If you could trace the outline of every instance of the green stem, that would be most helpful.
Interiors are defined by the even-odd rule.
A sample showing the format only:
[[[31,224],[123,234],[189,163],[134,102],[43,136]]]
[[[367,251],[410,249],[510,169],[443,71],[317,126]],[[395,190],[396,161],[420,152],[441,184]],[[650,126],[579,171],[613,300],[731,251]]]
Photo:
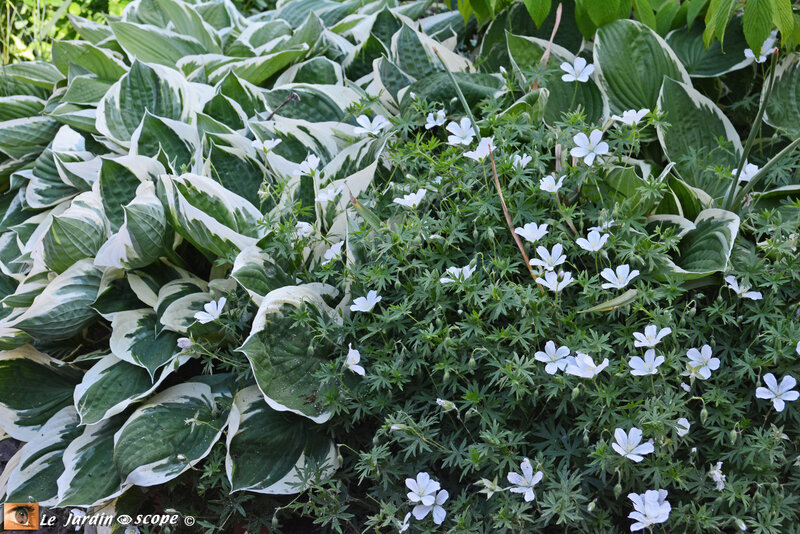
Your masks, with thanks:
[[[800,137],[788,145],[766,163],[739,192],[731,204],[731,208],[736,207],[736,210],[731,211],[738,211],[738,208],[746,195],[751,191],[756,183],[766,176],[767,172],[783,158],[793,151],[796,147],[800,145]]]
[[[479,141],[481,140],[481,135],[474,116],[452,72],[448,68],[438,51],[434,48],[436,55],[455,88],[460,101],[472,123],[473,128]]]

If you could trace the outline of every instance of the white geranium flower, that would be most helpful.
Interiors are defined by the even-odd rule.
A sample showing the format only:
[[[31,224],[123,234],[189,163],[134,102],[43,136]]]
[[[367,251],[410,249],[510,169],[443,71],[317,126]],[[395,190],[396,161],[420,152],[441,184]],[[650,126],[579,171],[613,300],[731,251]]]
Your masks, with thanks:
[[[584,378],[594,378],[608,366],[610,361],[606,357],[600,365],[595,365],[594,361],[589,355],[581,353],[577,353],[575,357],[568,357],[568,362],[565,371],[568,374]]]
[[[624,264],[617,267],[615,272],[608,268],[606,268],[600,273],[602,277],[608,281],[608,283],[604,283],[600,286],[604,289],[608,289],[612,288],[621,289],[625,287],[639,274],[638,270],[631,271],[629,265]]]
[[[587,82],[594,71],[594,64],[588,63],[583,57],[576,57],[573,63],[565,62],[561,62],[560,69],[566,73],[562,75],[561,79],[566,82],[572,82],[577,81],[583,83]]]
[[[615,121],[621,122],[629,126],[637,125],[650,111],[647,107],[638,111],[633,109],[624,111],[622,116],[612,115],[611,119]]]
[[[359,297],[354,300],[354,304],[350,306],[350,311],[370,312],[378,302],[382,301],[382,297],[377,295],[377,292],[374,290],[370,290],[366,297]]]
[[[400,524],[399,533],[401,534],[407,530],[410,526],[409,522],[410,520],[411,514],[410,512],[405,515],[405,516],[403,521],[401,525]]]
[[[554,292],[559,292],[574,281],[571,272],[560,271],[557,275],[554,271],[547,271],[544,275],[536,278],[536,283],[540,284]]]
[[[797,383],[796,379],[790,375],[784,376],[779,384],[772,373],[768,373],[763,378],[767,387],[758,387],[756,390],[756,398],[771,400],[776,411],[781,412],[785,409],[785,402],[791,402],[797,400],[800,395],[798,392],[793,390]]]
[[[269,152],[281,143],[281,139],[269,139],[265,141],[261,141],[256,139],[251,142],[251,144],[255,150],[260,151]]]
[[[712,348],[708,345],[703,345],[699,351],[697,348],[691,348],[686,352],[689,359],[688,366],[690,370],[690,375],[697,376],[704,380],[708,379],[711,375],[712,371],[717,370],[720,366],[720,361],[717,357],[712,357]]]
[[[643,456],[654,451],[652,440],[642,444],[642,432],[640,428],[633,427],[627,434],[622,428],[616,428],[614,434],[616,443],[612,443],[612,448],[619,454],[637,463],[643,461]]]
[[[322,265],[326,265],[332,261],[339,259],[341,257],[344,240],[333,245],[324,253]]]
[[[428,191],[424,187],[415,193],[405,195],[401,198],[395,198],[393,202],[400,205],[411,208],[416,208],[420,203]]]
[[[520,465],[522,474],[514,472],[508,473],[507,478],[510,483],[515,486],[508,489],[511,493],[523,493],[523,497],[526,502],[532,502],[535,498],[534,487],[542,480],[543,476],[542,471],[537,471],[534,475],[532,466],[528,458],[524,458]]]
[[[644,359],[637,356],[632,357],[629,363],[631,369],[631,375],[637,376],[654,375],[658,373],[658,368],[665,360],[665,356],[655,356],[655,349],[647,349]]]
[[[423,504],[416,505],[411,512],[417,520],[423,520],[431,511],[432,513],[434,523],[438,525],[442,524],[446,516],[446,512],[442,505],[446,502],[449,497],[449,493],[445,490],[440,490],[435,496],[434,503],[429,505]]]
[[[452,134],[448,136],[448,143],[452,145],[470,145],[475,137],[475,133],[470,119],[466,117],[461,119],[459,123],[451,122],[447,125],[446,130]]]
[[[691,423],[689,422],[687,418],[679,418],[677,422],[676,429],[678,436],[681,437],[687,435],[691,427]]]
[[[733,275],[727,275],[724,279],[727,283],[728,287],[743,298],[747,298],[753,300],[762,300],[763,296],[762,296],[761,292],[753,291],[749,291],[750,288],[748,286],[740,285],[737,280]]]
[[[319,194],[315,197],[315,201],[320,202],[330,202],[335,201],[344,188],[344,184],[332,184],[327,187],[319,191]]]
[[[465,156],[476,161],[480,162],[484,160],[493,150],[495,148],[493,144],[493,137],[483,137],[480,141],[477,147],[474,151],[468,151],[464,153]]]
[[[773,30],[768,38],[763,42],[758,59],[751,48],[746,48],[744,52],[746,58],[752,59],[757,63],[762,63],[766,61],[768,57],[774,50],[777,37],[777,30]]]
[[[316,172],[320,162],[320,158],[313,154],[308,154],[306,158],[293,173],[296,176],[307,175],[311,175]]]
[[[472,267],[468,265],[460,268],[456,267],[450,267],[446,269],[446,273],[450,276],[440,278],[440,283],[445,284],[458,282],[462,282],[470,278],[476,269],[476,266]]]
[[[739,182],[748,182],[760,171],[760,167],[752,163],[746,162],[739,177]],[[731,172],[732,177],[736,175],[738,169],[733,169]]]
[[[354,128],[354,133],[357,135],[377,135],[384,129],[390,126],[390,122],[384,116],[379,114],[374,117],[372,121],[365,115],[360,115],[355,121],[361,126]]]
[[[799,356],[800,354],[800,342],[799,340],[796,346],[796,352]]]
[[[405,479],[405,484],[410,491],[407,495],[408,499],[413,503],[420,503],[424,505],[432,505],[435,501],[435,494],[440,488],[439,482],[433,480],[427,472],[418,472],[416,479],[408,478]]]
[[[535,243],[536,242],[548,233],[548,224],[536,225],[538,224],[532,222],[526,224],[522,227],[515,228],[515,233],[531,243]]]
[[[429,130],[437,126],[441,126],[445,123],[446,119],[446,113],[444,109],[437,111],[435,115],[432,113],[427,114],[427,121],[424,127]]]
[[[202,324],[206,324],[219,318],[226,303],[226,298],[222,297],[217,301],[212,301],[204,305],[204,311],[194,313],[194,318]]]
[[[181,337],[177,339],[177,345],[180,349],[184,350],[189,348],[193,345],[190,339],[186,337]]]
[[[604,141],[602,141],[603,131],[594,128],[588,137],[583,131],[573,137],[573,141],[577,147],[571,149],[570,154],[574,157],[579,158],[583,158],[585,164],[590,166],[594,163],[596,158],[601,161],[599,157],[609,152],[609,145]]]
[[[303,221],[299,221],[295,226],[296,232],[297,237],[301,239],[309,236],[314,233],[314,226],[307,222]]]
[[[606,230],[615,224],[615,220],[612,219],[602,223],[599,225],[588,228],[589,231],[593,231],[602,232]]]
[[[663,490],[648,490],[643,494],[630,493],[628,497],[633,503],[634,507],[634,511],[627,516],[635,521],[631,526],[631,531],[638,531],[653,525],[666,522],[669,516],[671,509],[671,504],[665,500],[669,492]]]
[[[716,484],[716,489],[720,491],[724,490],[725,486],[726,476],[722,472],[722,467],[723,463],[719,460],[714,467],[709,470],[709,475]]]
[[[360,352],[352,347],[350,343],[348,345],[348,352],[345,363],[345,367],[351,371],[361,376],[365,376],[365,370],[363,366],[359,365],[361,357]]]
[[[532,160],[532,157],[527,154],[520,155],[516,154],[513,157],[513,163],[514,167],[521,169],[525,168]]]
[[[436,399],[436,404],[438,405],[446,412],[453,410],[456,408],[455,403],[451,401],[439,398]]]
[[[563,253],[563,247],[560,243],[553,246],[552,251],[548,251],[547,247],[541,246],[537,247],[536,251],[541,259],[536,258],[529,260],[530,265],[541,267],[549,271],[553,271],[557,266],[562,264],[566,261],[566,257]]]
[[[565,176],[560,176],[557,183],[552,175],[547,175],[543,178],[542,178],[539,185],[541,190],[555,194],[562,187]]]
[[[591,252],[597,252],[602,248],[609,238],[609,234],[601,234],[597,231],[591,230],[586,238],[580,238],[576,239],[576,243],[584,250]]]
[[[559,370],[563,371],[566,367],[568,362],[567,358],[570,356],[570,349],[564,345],[557,348],[553,341],[547,341],[545,345],[545,351],[537,351],[534,356],[535,360],[546,363],[545,371],[549,374],[553,375]]]
[[[659,330],[656,325],[649,325],[645,327],[644,333],[637,332],[633,333],[635,347],[655,347],[665,336],[669,335],[672,331],[670,327],[666,327]]]

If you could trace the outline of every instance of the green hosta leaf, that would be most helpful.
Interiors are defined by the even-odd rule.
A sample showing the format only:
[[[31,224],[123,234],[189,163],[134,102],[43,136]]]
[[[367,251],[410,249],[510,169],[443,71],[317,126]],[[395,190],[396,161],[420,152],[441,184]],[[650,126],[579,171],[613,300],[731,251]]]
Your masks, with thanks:
[[[800,137],[800,53],[796,52],[789,55],[780,62],[777,67],[776,76],[772,93],[766,103],[766,108],[764,116],[764,121],[779,130],[791,139]],[[762,91],[762,99],[765,98],[766,83]]]
[[[155,193],[155,184],[150,181],[140,182],[136,192],[136,196],[124,209],[125,220],[118,232],[110,237],[98,251],[95,260],[96,266],[134,269],[145,267],[169,252],[174,236],[174,232],[167,222],[163,206]]]
[[[690,186],[681,180],[670,175],[669,182],[669,187],[677,200],[680,210],[679,214],[688,219],[693,220],[704,210],[712,207],[714,203],[714,199],[704,191]]]
[[[65,469],[62,457],[66,447],[82,432],[79,427],[77,414],[72,406],[67,406],[54,415],[40,430],[38,434],[20,449],[20,462],[10,474],[6,490],[6,499],[11,502],[28,502],[32,500],[43,506],[52,506],[57,503],[58,489],[57,481]]]
[[[344,120],[345,116],[344,109],[360,98],[356,92],[342,86],[330,86],[296,85],[292,84],[279,89],[263,92],[270,108],[275,109],[286,101],[292,91],[300,97],[300,102],[292,101],[282,107],[280,111],[280,115],[287,118],[299,119],[311,122],[322,122],[326,121],[339,122]]]
[[[26,117],[0,122],[0,151],[13,158],[22,158],[31,154],[36,154],[42,151],[52,140],[60,126],[58,122],[48,117],[38,116],[36,117]]]
[[[667,77],[690,84],[689,76],[679,59],[662,38],[643,24],[632,20],[618,20],[599,29],[593,51],[595,70],[598,85],[608,96],[612,112],[617,113],[630,109],[655,109],[663,79]]]
[[[209,76],[209,82],[216,84],[232,72],[242,79],[252,84],[259,85],[288,65],[305,56],[309,50],[306,45],[300,46],[261,56],[227,63],[213,71]]]
[[[234,130],[241,129],[244,125],[247,118],[243,110],[235,100],[223,95],[218,92],[214,97],[207,102],[204,108],[204,113],[217,120]]]
[[[28,344],[18,348],[0,353],[0,426],[8,434],[14,438],[25,442],[34,440],[45,423],[61,409],[72,404],[72,391],[81,379],[83,373],[38,351]]]
[[[171,168],[177,172],[190,169],[192,162],[200,147],[200,141],[196,128],[180,121],[155,116],[146,111],[142,122],[133,134],[131,141],[131,154],[153,157],[159,156],[162,151]]]
[[[724,114],[714,103],[687,84],[680,83],[666,78],[659,96],[658,108],[667,115],[668,128],[661,124],[657,127],[658,138],[667,157],[676,164],[675,168],[688,185],[701,189],[713,197],[718,198],[723,196],[733,177],[726,177],[719,179],[713,171],[715,166],[735,168],[739,161],[743,149],[736,130]],[[730,147],[720,147],[720,139],[733,146],[733,153],[729,153]]]
[[[340,64],[324,57],[316,57],[298,64],[293,65],[284,71],[278,78],[275,83],[276,87],[287,83],[302,83],[334,85],[342,84],[344,78],[342,68]]]
[[[108,233],[108,223],[103,213],[102,203],[97,193],[88,192],[80,195],[73,199],[69,208],[59,215],[54,216],[49,229],[43,239],[45,265],[56,273],[62,273],[77,261],[86,258],[93,257],[106,240]]]
[[[323,423],[332,416],[322,405],[323,399],[333,385],[320,384],[313,375],[330,356],[334,349],[326,340],[314,339],[287,314],[291,309],[309,306],[330,320],[335,320],[336,314],[324,301],[319,290],[330,291],[322,284],[308,284],[303,286],[289,286],[276,289],[265,296],[255,317],[250,335],[239,350],[245,354],[250,362],[257,383],[270,407],[279,411],[288,411],[308,418],[317,423]]]
[[[126,311],[116,313],[112,322],[112,334],[109,342],[112,353],[118,358],[129,363],[145,368],[152,378],[157,370],[168,363],[180,350],[177,346],[178,334],[173,332],[162,332],[157,336],[158,319],[156,313],[150,309]]]
[[[96,319],[97,313],[90,307],[97,297],[102,271],[93,265],[91,259],[84,259],[77,262],[56,277],[34,301],[30,308],[21,316],[19,321],[15,326],[39,340],[55,341],[69,338],[78,333]]]
[[[49,114],[49,116],[61,123],[82,131],[94,134],[100,133],[96,128],[96,117],[97,115],[95,107],[84,107],[70,103],[62,103],[54,108]]]
[[[45,102],[38,97],[27,95],[0,96],[0,121],[5,121],[28,117],[32,117],[40,115],[44,108]]]
[[[209,385],[191,382],[171,387],[157,395],[133,413],[114,437],[114,461],[124,483],[142,486],[152,486],[162,484],[176,477],[207,456],[225,428],[228,413],[216,400]]]
[[[134,155],[115,157],[102,157],[99,179],[99,186],[106,216],[110,223],[112,231],[117,231],[124,222],[125,214],[124,206],[133,200],[142,182],[155,180],[157,176],[165,173],[165,169],[162,164],[152,158]]]
[[[257,223],[262,217],[258,209],[243,198],[227,190],[211,178],[189,174],[185,174],[181,176],[163,175],[158,185],[158,195],[167,210],[167,216],[176,231],[198,248],[218,257],[226,257],[233,247],[238,250],[254,245],[263,234]]]
[[[249,156],[244,150],[212,144],[207,160],[204,174],[215,179],[227,189],[243,198],[255,206],[259,205],[261,201],[258,193],[267,175],[267,171],[259,161]]]
[[[34,161],[33,168],[18,172],[14,175],[30,181],[25,189],[25,199],[29,207],[37,209],[51,208],[78,194],[79,190],[67,184],[61,179],[53,152],[48,148]]]
[[[140,61],[174,67],[180,59],[186,56],[206,53],[206,49],[197,39],[148,24],[136,24],[128,22],[117,21],[109,23],[118,42],[124,49],[133,62],[135,58]]]
[[[274,263],[272,259],[257,246],[253,246],[243,250],[236,258],[231,275],[249,294],[257,306],[261,304],[263,297],[272,291],[281,287],[295,284],[294,279],[285,273],[283,269]]]
[[[689,28],[685,27],[671,32],[666,36],[666,41],[680,59],[690,76],[694,78],[713,78],[748,66],[753,61],[745,57],[744,51],[747,46],[742,29],[740,18],[734,18],[729,29],[724,38],[724,45],[716,40],[707,50],[702,38],[703,28],[701,24],[696,24]]]
[[[98,506],[119,495],[127,488],[122,486],[120,477],[113,460],[114,436],[124,421],[123,417],[105,420],[99,424],[84,427],[83,432],[70,443],[63,452],[64,472],[57,478],[58,498],[58,506]]]
[[[64,75],[58,70],[56,66],[48,62],[40,61],[26,61],[3,66],[3,74],[29,84],[46,89],[48,93],[52,91],[56,83],[64,79]],[[17,91],[12,92],[17,93]]]
[[[253,117],[259,112],[265,111],[267,105],[261,90],[256,86],[240,78],[233,72],[231,72],[217,84],[217,90],[220,94],[229,98],[238,104],[248,118]]]
[[[52,51],[52,62],[63,74],[67,74],[71,64],[75,64],[97,76],[98,79],[108,82],[115,82],[129,70],[124,62],[119,59],[109,50],[95,46],[85,41],[70,41],[58,40],[53,42]]]
[[[107,26],[76,15],[67,14],[70,24],[82,38],[91,43],[96,45],[107,38],[113,35],[111,29]]]
[[[727,269],[728,261],[739,229],[740,219],[736,214],[720,209],[706,209],[700,213],[693,223],[682,217],[674,215],[657,215],[648,218],[648,224],[671,224],[681,228],[677,254],[673,254],[672,260],[661,275],[675,276],[688,280],[704,277]]]
[[[136,59],[128,73],[115,83],[97,107],[97,128],[102,134],[123,143],[128,141],[139,126],[146,113],[169,119],[188,121],[192,107],[189,102],[189,88],[182,76],[176,71],[155,65],[148,65]]]
[[[404,24],[392,39],[392,49],[393,57],[396,58],[398,66],[402,71],[407,73],[415,79],[421,79],[439,70],[438,63],[430,54],[420,40],[416,32],[407,25]]]
[[[622,294],[616,297],[597,305],[579,312],[577,313],[602,312],[607,312],[631,303],[636,300],[637,293],[637,289],[629,289]]]
[[[199,41],[202,46],[207,53],[221,53],[222,51],[219,45],[219,37],[215,29],[204,21],[192,5],[181,1],[171,0],[156,0],[158,6],[165,15],[172,23],[175,31],[184,35],[189,36]]]
[[[188,359],[189,355],[179,355],[161,369],[155,381],[151,377],[148,371],[143,367],[129,363],[109,354],[101,359],[85,373],[82,382],[76,386],[74,392],[74,403],[83,425],[94,425],[124,411],[132,403],[148,398],[169,375]]]
[[[418,81],[411,85],[404,98],[404,102],[410,102],[410,92],[421,98],[425,98],[430,102],[442,103],[449,111],[462,110],[461,102],[452,102],[452,98],[457,98],[456,90],[450,78],[446,72],[437,72]],[[453,74],[468,104],[472,107],[476,106],[481,100],[495,98],[496,94],[502,90],[503,84],[502,80],[492,75],[481,73],[462,73],[458,72]]]
[[[298,470],[312,468],[325,469],[327,475],[338,467],[336,448],[331,440],[306,419],[284,412],[275,411],[266,404],[258,388],[252,385],[236,394],[228,421],[226,470],[232,491],[244,490],[267,494],[294,494],[304,490],[303,479]]]

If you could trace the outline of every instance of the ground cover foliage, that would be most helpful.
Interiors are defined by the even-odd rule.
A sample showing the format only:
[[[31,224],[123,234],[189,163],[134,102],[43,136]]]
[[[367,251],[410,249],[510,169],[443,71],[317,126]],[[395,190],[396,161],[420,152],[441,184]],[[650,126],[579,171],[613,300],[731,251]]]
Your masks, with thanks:
[[[24,444],[0,477],[4,500],[130,514],[168,508],[198,518],[196,530],[229,532],[235,525],[289,532],[614,532],[645,529],[668,532],[795,532],[797,523],[800,445],[795,377],[800,373],[800,265],[798,261],[800,57],[777,30],[754,53],[735,12],[721,42],[704,47],[704,6],[692,24],[660,32],[637,20],[613,20],[584,40],[569,2],[550,12],[538,28],[522,3],[509,6],[484,27],[429,2],[293,0],[247,18],[229,3],[138,0],[104,24],[71,15],[79,40],[54,41],[51,60],[8,64],[0,77],[0,175],[3,181],[1,233],[0,428]]]

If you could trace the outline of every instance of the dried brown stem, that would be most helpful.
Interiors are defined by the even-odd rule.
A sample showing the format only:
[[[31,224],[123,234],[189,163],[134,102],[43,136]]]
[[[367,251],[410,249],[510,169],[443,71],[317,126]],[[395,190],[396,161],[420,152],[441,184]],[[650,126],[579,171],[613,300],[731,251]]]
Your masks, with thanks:
[[[556,10],[556,14],[554,26],[546,49],[540,61],[539,66],[540,71],[544,70],[547,66],[556,34],[560,25],[562,13],[562,4],[559,3]],[[534,90],[538,88],[538,84],[535,80],[531,89]]]

